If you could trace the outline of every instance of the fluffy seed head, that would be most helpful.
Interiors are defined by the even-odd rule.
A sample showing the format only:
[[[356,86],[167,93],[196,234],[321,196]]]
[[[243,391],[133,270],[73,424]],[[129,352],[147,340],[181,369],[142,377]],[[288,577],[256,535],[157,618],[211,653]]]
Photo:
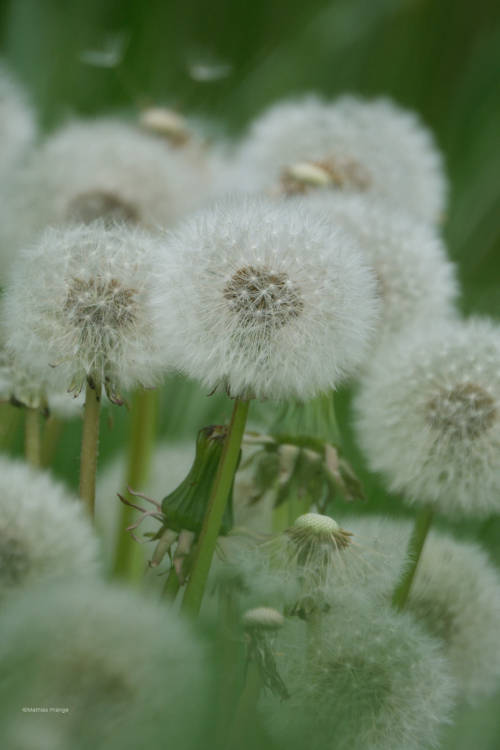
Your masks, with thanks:
[[[15,163],[34,140],[36,129],[34,114],[24,92],[4,65],[0,63],[0,174],[4,175]]]
[[[333,748],[337,750],[420,750],[435,745],[441,723],[448,720],[454,692],[454,684],[449,674],[448,666],[439,649],[439,644],[427,635],[408,614],[398,614],[385,607],[357,598],[351,591],[344,601],[338,600],[335,610],[322,618],[308,640],[299,623],[286,625],[276,636],[275,651],[278,670],[290,694],[290,699],[279,704],[266,694],[262,703],[269,730],[276,739],[293,747]]]
[[[472,542],[455,539],[447,533],[432,530],[426,540],[409,596],[407,607],[429,632],[443,642],[447,656],[462,697],[469,702],[474,702],[495,691],[500,683],[500,573],[492,564],[484,550]],[[373,518],[353,518],[346,521],[355,533],[388,550],[393,559],[392,578],[387,578],[385,584],[385,597],[389,600],[406,563],[406,552],[412,529],[411,522]],[[371,581],[367,579],[367,589],[371,591]]]
[[[153,385],[163,369],[163,355],[160,346],[158,316],[151,300],[151,289],[157,246],[154,238],[141,230],[117,226],[107,230],[101,223],[64,229],[49,229],[19,259],[13,271],[10,285],[5,298],[5,325],[7,342],[17,361],[44,379],[50,367],[61,389],[80,388],[85,378],[90,375],[117,388],[126,388],[136,384]]]
[[[454,516],[461,515],[485,516],[500,511],[500,331],[496,325],[485,319],[473,319],[464,323],[443,323],[405,331],[395,340],[382,347],[365,378],[355,404],[358,438],[373,470],[382,472],[395,492],[402,492],[409,503],[431,503],[441,512]]]
[[[310,96],[303,99],[280,102],[264,112],[255,122],[236,156],[231,182],[242,190],[268,190],[289,196],[317,191],[358,193],[382,198],[395,207],[416,215],[425,221],[434,222],[440,219],[444,209],[447,189],[442,160],[431,135],[415,114],[401,109],[388,99],[368,101],[349,96],[342,97],[332,102],[326,102],[316,97]]]
[[[114,119],[101,119],[92,121],[73,121],[56,131],[32,154],[2,196],[0,235],[7,259],[11,259],[45,227],[92,222],[99,219],[110,227],[117,221],[155,231],[172,224],[203,200],[208,187],[209,175],[202,158],[191,158],[131,126]]]
[[[32,469],[25,464],[0,457],[0,599],[18,589],[32,584],[71,576],[75,578],[95,575],[97,571],[97,543],[81,504],[46,474]]]
[[[167,239],[165,269],[158,274],[157,294],[158,306],[164,308],[166,341],[175,347],[177,366],[212,389],[224,384],[233,396],[253,395],[258,398],[291,398],[306,399],[333,387],[343,378],[352,373],[364,358],[376,320],[378,305],[373,277],[360,258],[356,244],[337,228],[301,209],[249,199],[240,203],[228,202],[195,216]]]
[[[68,713],[62,716],[56,713],[40,717],[52,740],[48,747],[85,749],[92,747],[154,747],[166,737],[175,747],[192,748],[201,746],[207,728],[205,723],[211,683],[207,648],[194,629],[171,610],[126,591],[95,582],[91,587],[72,584],[32,591],[17,599],[0,619],[0,661],[2,672],[1,700],[6,711],[2,737],[7,747],[17,747],[16,740],[29,718],[19,710],[20,706],[40,706],[69,707]],[[36,734],[22,746],[29,750],[40,747]]]
[[[322,192],[307,197],[307,207],[327,216],[353,235],[361,248],[366,261],[373,269],[377,279],[377,287],[381,300],[381,335],[391,335],[417,320],[428,320],[430,325],[437,319],[450,318],[457,315],[454,304],[458,294],[458,286],[454,264],[448,259],[444,243],[435,230],[412,216],[393,209],[385,203],[372,197],[337,193],[333,194]]]

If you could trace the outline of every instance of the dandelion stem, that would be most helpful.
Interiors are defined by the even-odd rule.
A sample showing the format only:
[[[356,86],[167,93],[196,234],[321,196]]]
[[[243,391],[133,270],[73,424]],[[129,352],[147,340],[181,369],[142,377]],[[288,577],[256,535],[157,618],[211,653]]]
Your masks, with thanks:
[[[38,409],[27,407],[25,409],[25,456],[28,463],[35,467],[40,467],[41,463],[41,447],[40,424],[40,414]]]
[[[158,408],[158,392],[154,390],[139,389],[134,393],[131,410],[131,422],[126,483],[127,487],[136,490],[144,489],[144,484],[148,479],[156,432],[156,419]],[[126,531],[127,527],[133,523],[135,515],[135,510],[121,503],[121,508],[118,526],[118,533],[113,572],[116,577],[137,581],[141,577],[143,569],[143,560],[142,551]],[[126,496],[130,501],[134,500],[127,492]]]
[[[424,506],[416,516],[413,531],[409,541],[407,555],[409,563],[407,568],[404,573],[393,594],[392,603],[395,608],[399,610],[404,608],[408,599],[411,588],[428,532],[432,523],[434,512],[429,506]]]
[[[23,411],[17,406],[15,406],[8,402],[0,403],[0,450],[4,451],[10,448],[16,436],[20,420]]]
[[[86,504],[90,515],[94,517],[95,492],[99,430],[99,425],[101,394],[101,383],[89,376],[87,380],[84,413],[81,450],[79,494]]]
[[[262,685],[262,680],[258,666],[254,661],[250,660],[248,664],[244,688],[240,696],[235,712],[234,718],[230,728],[227,742],[225,746],[226,750],[230,750],[246,745],[249,730],[255,723],[255,718],[258,701]]]
[[[45,467],[49,466],[52,462],[54,458],[58,441],[62,432],[63,424],[62,420],[52,414],[46,419],[43,433],[41,459],[41,465]]]
[[[190,576],[182,603],[182,609],[196,616],[199,612],[212,559],[226,506],[237,467],[242,439],[248,414],[249,402],[238,399],[235,402],[231,420],[209,500],[194,558]]]
[[[170,570],[162,591],[162,596],[168,601],[173,602],[176,598],[178,592],[180,588],[180,582],[176,571],[173,565]]]

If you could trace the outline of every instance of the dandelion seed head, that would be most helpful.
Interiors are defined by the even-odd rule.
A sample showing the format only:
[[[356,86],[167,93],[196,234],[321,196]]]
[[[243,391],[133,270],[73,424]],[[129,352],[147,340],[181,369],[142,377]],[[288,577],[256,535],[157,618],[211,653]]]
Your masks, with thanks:
[[[426,222],[436,222],[441,218],[445,205],[447,188],[442,159],[430,133],[415,114],[404,110],[388,99],[365,100],[346,95],[329,103],[313,95],[301,99],[279,102],[268,109],[254,122],[236,154],[232,173],[228,179],[230,186],[249,191],[268,191],[286,196],[311,194],[315,191],[353,193],[378,197],[396,208],[417,216]]]
[[[57,721],[48,723],[53,739],[52,747],[116,747],[153,746],[162,735],[177,746],[198,747],[206,731],[207,697],[212,689],[208,648],[195,629],[171,610],[142,597],[96,581],[91,585],[80,585],[72,581],[55,587],[40,587],[18,597],[0,619],[1,646],[0,657],[4,679],[0,688],[3,706],[25,705],[34,706],[69,706],[69,712]],[[15,738],[26,717],[12,707],[2,729],[4,738]],[[34,737],[27,749],[39,747]],[[189,714],[192,720],[186,724],[185,717]]]
[[[486,319],[472,319],[465,322],[436,322],[432,328],[424,325],[406,330],[381,348],[364,378],[355,403],[358,439],[372,469],[382,473],[393,491],[403,493],[405,500],[412,504],[430,503],[440,512],[454,517],[462,515],[485,516],[499,511],[500,473],[500,337],[497,325]]]
[[[258,607],[246,611],[243,616],[243,623],[246,629],[279,630],[284,624],[284,618],[282,614],[275,609],[268,607]]]
[[[307,634],[302,632],[298,623],[284,628],[276,634],[275,650],[278,669],[291,697],[280,705],[270,696],[266,695],[261,705],[268,729],[276,740],[298,746],[305,742],[313,748],[334,747],[339,750],[401,750],[419,750],[423,747],[434,746],[438,738],[440,725],[448,720],[454,697],[455,687],[445,659],[440,652],[438,643],[424,632],[410,615],[396,613],[385,607],[359,598],[351,592],[333,611],[322,617],[307,643]]]
[[[164,272],[158,274],[157,294],[159,307],[169,288],[169,309],[165,316],[165,336],[175,347],[178,367],[192,377],[200,379],[207,388],[226,387],[232,396],[280,399],[294,397],[305,399],[331,388],[354,371],[366,355],[376,326],[378,307],[373,276],[361,260],[357,246],[337,228],[299,208],[292,211],[285,205],[276,205],[257,199],[228,201],[196,215],[167,238]]]
[[[47,474],[35,470],[20,462],[0,457],[0,599],[22,588],[72,575],[75,579],[97,575],[97,542],[81,505],[58,483],[52,480]]]
[[[100,222],[92,225],[48,230],[17,260],[5,298],[5,325],[7,345],[20,366],[25,366],[42,380],[49,375],[62,389],[81,388],[86,376],[111,384],[115,388],[127,388],[137,384],[154,385],[164,369],[165,348],[160,340],[158,315],[151,299],[151,288],[158,246],[154,237],[138,228],[117,225],[110,229]]]
[[[92,121],[72,121],[56,131],[31,153],[1,196],[0,237],[6,253],[3,275],[14,257],[46,227],[88,223],[100,220],[110,227],[120,221],[155,232],[172,224],[203,201],[209,188],[210,172],[201,155],[195,159],[132,126],[118,120],[102,118]]]
[[[433,529],[427,537],[408,599],[407,608],[428,631],[442,642],[462,698],[472,704],[497,690],[500,679],[500,574],[483,549],[472,541],[455,539],[448,533]],[[374,518],[350,518],[345,521],[354,532],[387,549],[393,560],[392,575],[386,578],[384,596],[388,602],[406,565],[407,546],[412,530],[412,522]],[[367,578],[367,589],[372,583]]]
[[[328,217],[348,232],[352,233],[377,279],[377,290],[381,300],[381,319],[379,329],[380,337],[393,334],[417,320],[427,319],[430,325],[434,319],[457,317],[455,304],[459,291],[455,266],[448,258],[444,243],[435,229],[407,214],[369,196],[320,192],[308,197],[305,202],[308,208]]]

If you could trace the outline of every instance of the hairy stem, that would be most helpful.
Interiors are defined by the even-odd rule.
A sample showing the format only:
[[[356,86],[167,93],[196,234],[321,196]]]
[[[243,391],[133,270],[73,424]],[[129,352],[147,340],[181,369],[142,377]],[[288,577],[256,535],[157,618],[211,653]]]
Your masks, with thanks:
[[[41,447],[40,424],[40,414],[38,409],[27,407],[25,409],[25,456],[28,463],[35,467],[41,467]]]
[[[138,491],[144,489],[144,485],[148,478],[156,433],[156,422],[158,407],[158,392],[154,390],[138,389],[133,396],[131,411],[131,421],[126,482],[126,486]],[[139,546],[130,536],[126,529],[133,523],[136,511],[121,503],[118,527],[118,533],[113,572],[115,576],[133,581],[140,579],[144,567],[142,552]],[[133,501],[129,493],[125,493],[128,500]]]
[[[432,521],[434,513],[432,509],[428,506],[424,506],[416,516],[413,531],[409,541],[407,555],[409,563],[404,573],[393,594],[392,603],[395,608],[399,610],[403,609],[406,605],[422,552]]]
[[[94,515],[95,493],[98,448],[99,436],[99,424],[101,397],[101,383],[88,376],[86,388],[81,449],[79,494],[84,501],[92,518]]]
[[[182,604],[182,609],[195,616],[199,613],[211,563],[226,506],[237,467],[240,449],[248,412],[249,402],[237,399],[235,402],[230,425],[225,441],[199,538],[189,580],[187,585]]]

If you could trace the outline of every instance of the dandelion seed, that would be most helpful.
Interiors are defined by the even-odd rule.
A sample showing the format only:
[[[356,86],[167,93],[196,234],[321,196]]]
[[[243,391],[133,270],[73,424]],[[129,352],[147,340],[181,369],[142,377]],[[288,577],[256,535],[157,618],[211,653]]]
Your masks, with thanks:
[[[373,470],[382,472],[393,491],[404,493],[405,501],[416,504],[429,503],[439,511],[454,517],[460,515],[485,516],[499,511],[500,483],[500,335],[497,326],[487,319],[472,319],[463,323],[436,322],[433,328],[425,326],[408,330],[382,348],[365,378],[355,404],[358,438]]]

